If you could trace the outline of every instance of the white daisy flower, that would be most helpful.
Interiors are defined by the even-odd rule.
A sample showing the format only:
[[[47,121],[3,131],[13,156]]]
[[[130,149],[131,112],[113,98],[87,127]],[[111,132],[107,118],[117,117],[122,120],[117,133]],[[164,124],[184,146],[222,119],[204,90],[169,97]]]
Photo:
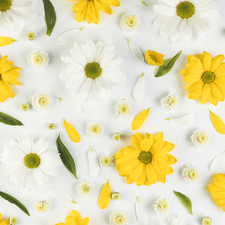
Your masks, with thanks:
[[[131,108],[130,104],[126,101],[124,100],[126,99],[121,99],[123,100],[119,100],[117,103],[117,106],[115,107],[116,111],[116,115],[122,118],[126,118],[130,116]]]
[[[109,155],[102,155],[99,161],[101,166],[102,167],[107,168],[111,167],[114,163],[114,157]]]
[[[208,4],[215,1],[201,0],[160,0],[159,3],[153,6],[154,11],[160,15],[156,18],[153,23],[153,27],[157,27],[160,26],[160,33],[165,39],[169,38],[172,44],[176,43],[180,37],[184,42],[190,41],[189,40],[192,36],[193,31],[196,31],[201,37],[205,31],[206,32],[210,31],[216,26],[208,19],[216,18],[220,16],[216,8]]]
[[[0,3],[0,27],[9,29],[10,30],[15,30],[16,32],[20,32],[23,28],[26,21],[31,20],[37,18],[38,14],[27,7],[34,5],[33,4],[34,0],[1,0]]]
[[[168,200],[162,197],[159,197],[157,200],[155,205],[153,205],[155,212],[160,215],[166,214],[169,210],[170,208],[170,204]]]
[[[36,69],[42,69],[46,67],[47,67],[47,66],[49,62],[49,57],[47,53],[42,51],[34,50],[36,51],[32,51],[29,55],[28,58],[28,62],[30,66]]]
[[[45,212],[46,212],[50,210],[51,208],[51,207],[50,203],[45,200],[46,201],[41,201],[34,204],[33,206],[34,210],[38,211],[36,212],[42,212],[40,213]]]
[[[127,213],[120,211],[115,211],[117,212],[113,212],[110,217],[110,225],[127,225],[129,221]]]
[[[32,105],[34,109],[41,112],[43,111],[47,111],[51,109],[53,105],[54,101],[54,98],[46,92],[39,92],[35,94],[32,98]]]
[[[83,197],[87,197],[91,195],[91,193],[92,195],[94,191],[94,187],[92,182],[86,181],[83,181],[79,182],[76,188],[77,193],[81,196]]]
[[[61,164],[61,161],[57,150],[48,149],[50,143],[48,142],[47,138],[41,138],[34,143],[32,134],[28,134],[27,136],[22,136],[18,138],[18,142],[11,140],[9,144],[4,149],[3,157],[1,160],[3,163],[10,166],[7,170],[4,171],[4,174],[17,185],[27,189],[32,189],[35,185],[42,186],[47,183],[48,179],[47,174],[53,176],[57,176],[57,172],[54,167]]]
[[[212,219],[209,217],[204,217],[202,221],[202,225],[212,225]]]
[[[192,165],[185,165],[185,167],[182,171],[182,175],[187,182],[192,183],[197,183],[199,180],[201,176],[201,172],[200,168],[196,167],[198,166]]]
[[[139,17],[139,16],[134,13],[127,13],[123,15],[120,21],[120,25],[122,29],[126,31],[130,31],[134,32],[137,31],[138,28],[141,22],[141,21]]]
[[[104,131],[104,126],[99,123],[95,122],[91,122],[87,124],[86,131],[89,136],[94,137],[98,137],[102,135],[103,135]]]
[[[70,89],[71,96],[78,96],[79,100],[84,100],[88,98],[92,102],[96,94],[103,100],[110,100],[112,93],[112,86],[124,87],[126,82],[126,78],[116,67],[123,61],[120,57],[116,55],[114,48],[111,41],[103,42],[99,41],[95,44],[92,39],[88,39],[85,44],[81,44],[75,41],[74,48],[70,49],[70,54],[65,56],[66,57],[61,57],[62,61],[68,66],[68,69],[61,71],[60,76],[61,80],[65,83],[66,88]]]
[[[29,32],[26,34],[26,38],[30,41],[32,41],[36,39],[37,37],[37,33],[35,32]]]
[[[170,93],[170,94],[163,98],[161,101],[162,106],[170,110],[173,110],[178,107],[179,101],[179,100],[178,96],[173,93]]]
[[[208,146],[208,145],[210,141],[210,136],[208,132],[204,129],[200,129],[193,132],[195,133],[191,136],[192,143],[196,146],[200,148]]]

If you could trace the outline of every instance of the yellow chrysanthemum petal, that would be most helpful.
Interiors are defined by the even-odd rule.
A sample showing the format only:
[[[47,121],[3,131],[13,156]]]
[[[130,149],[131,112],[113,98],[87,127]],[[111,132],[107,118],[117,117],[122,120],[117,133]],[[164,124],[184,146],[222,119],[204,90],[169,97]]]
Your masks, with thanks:
[[[89,223],[89,217],[86,217],[82,219],[77,225],[88,225]],[[76,225],[76,224],[75,223],[75,225]]]
[[[203,54],[203,65],[204,71],[210,71],[211,67],[211,60],[212,60],[211,56],[208,52],[204,51]]]
[[[80,140],[80,136],[79,134],[73,126],[68,122],[64,119],[63,118],[64,122],[63,124],[71,140],[76,143],[79,143],[81,139]]]
[[[81,217],[78,211],[74,210],[73,209],[70,213],[70,216],[72,216],[75,222],[75,224],[78,224],[80,222],[81,218]]]
[[[103,209],[107,208],[110,202],[111,198],[111,188],[109,184],[109,179],[106,184],[103,187],[99,197],[98,202],[100,208]]]
[[[16,40],[9,37],[0,36],[0,47],[2,47],[10,44],[14,42],[15,40],[16,42]]]
[[[215,71],[219,66],[225,58],[224,55],[218,55],[214,57],[212,61],[211,70],[212,72],[216,72]]]
[[[143,125],[147,118],[149,114],[150,108],[145,110],[144,110],[137,115],[134,119],[132,123],[132,128],[133,130],[137,130]]]
[[[209,110],[210,111],[210,115],[212,123],[216,131],[221,134],[225,134],[225,125],[221,118],[215,114],[213,113]]]

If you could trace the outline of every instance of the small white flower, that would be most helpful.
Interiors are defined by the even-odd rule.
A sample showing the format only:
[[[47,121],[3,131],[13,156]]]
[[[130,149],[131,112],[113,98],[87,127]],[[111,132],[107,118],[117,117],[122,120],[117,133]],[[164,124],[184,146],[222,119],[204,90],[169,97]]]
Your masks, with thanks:
[[[9,219],[9,223],[10,225],[14,225],[18,222],[16,217],[10,217]],[[5,222],[5,224],[6,224],[6,223]]]
[[[91,122],[87,124],[86,130],[87,134],[88,134],[92,137],[98,137],[102,135],[103,135],[104,131],[104,126],[99,123],[95,122]]]
[[[47,201],[42,201],[35,203],[33,206],[33,208],[38,212],[46,212],[50,210],[51,208],[50,202],[49,204]]]
[[[40,111],[46,111],[50,110],[53,105],[54,101],[54,98],[47,93],[45,92],[38,92],[40,93],[36,93],[32,98],[32,105],[35,110]]]
[[[37,33],[35,32],[29,32],[26,34],[26,38],[30,41],[32,41],[36,39],[37,37]]]
[[[178,96],[173,93],[170,93],[170,94],[163,98],[161,101],[162,106],[170,110],[174,110],[178,105],[179,104],[179,100]]]
[[[113,139],[116,141],[120,141],[121,139],[121,134],[118,132],[113,135]]]
[[[94,191],[94,187],[92,182],[86,181],[83,181],[79,182],[76,188],[77,193],[81,196],[83,197],[87,197],[91,195],[91,193],[92,195]]]
[[[117,212],[113,212],[110,217],[110,225],[127,225],[129,221],[127,213],[126,213],[122,211],[115,211]]]
[[[131,111],[131,107],[129,103],[123,99],[124,100],[120,100],[117,102],[117,106],[115,107],[116,111],[116,115],[122,118],[126,118],[129,117]]]
[[[170,205],[169,201],[166,198],[160,197],[156,200],[156,204],[154,205],[153,206],[156,213],[160,215],[166,214],[169,210],[170,209]]]
[[[120,25],[123,30],[127,31],[131,31],[133,32],[137,31],[137,30],[139,26],[141,21],[138,15],[137,15],[133,13],[127,13],[123,15],[120,21]]]
[[[196,167],[198,166],[192,165],[185,165],[185,167],[182,171],[182,175],[187,182],[192,183],[197,183],[199,180],[201,176],[201,172],[200,168]]]
[[[42,69],[44,68],[48,65],[49,61],[49,57],[47,53],[42,51],[34,50],[36,51],[32,51],[29,55],[28,57],[28,61],[30,65],[30,66],[36,69]]]
[[[102,155],[99,161],[100,161],[101,168],[102,167],[109,167],[113,165],[114,164],[114,160],[113,156],[107,155]]]
[[[202,225],[212,225],[212,219],[209,217],[204,217],[202,221]]]
[[[204,129],[200,129],[193,132],[195,133],[191,136],[192,143],[196,146],[200,148],[208,146],[208,145],[210,141],[210,136],[208,132]]]
[[[112,195],[112,199],[115,200],[120,200],[121,197],[120,196],[119,192],[113,192]]]

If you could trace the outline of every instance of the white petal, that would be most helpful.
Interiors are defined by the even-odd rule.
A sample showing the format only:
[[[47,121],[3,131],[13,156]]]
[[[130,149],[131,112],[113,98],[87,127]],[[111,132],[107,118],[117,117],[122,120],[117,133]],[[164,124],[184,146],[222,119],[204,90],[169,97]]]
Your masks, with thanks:
[[[186,221],[184,217],[182,215],[179,219],[179,225],[186,225]]]
[[[176,15],[176,8],[174,7],[172,7],[164,5],[159,5],[155,4],[157,5],[153,5],[153,10],[159,14],[162,15],[167,16],[171,16]]]
[[[113,85],[120,87],[124,87],[126,84],[126,79],[125,75],[122,74],[120,70],[114,69],[106,70],[108,69],[104,70],[103,69],[102,76],[107,79],[107,81]]]
[[[31,153],[33,148],[33,139],[32,134],[28,134],[27,136],[23,136],[18,138],[19,143],[21,146],[24,152],[27,154]]]
[[[137,45],[133,43],[128,39],[127,39],[130,50],[135,57],[140,61],[144,63],[145,61],[144,53],[143,53]]]
[[[184,126],[189,126],[195,124],[196,120],[196,118],[194,114],[190,114],[179,118],[169,119],[165,119],[167,120],[174,123]]]
[[[38,17],[38,14],[35,12],[29,9],[30,10],[28,10],[24,8],[11,7],[10,10],[11,12],[15,14],[21,18],[26,21],[26,20],[30,20],[35,19]]]
[[[167,220],[167,225],[179,225],[179,220],[176,216],[172,215],[170,215]]]
[[[145,6],[147,6],[143,0],[135,0],[138,2],[144,5]]]
[[[32,152],[37,154],[39,155],[45,151],[49,146],[50,143],[49,143],[47,138],[43,137],[43,138],[38,139],[35,143],[33,147],[33,151]]]
[[[135,211],[137,220],[140,225],[148,225],[148,217],[145,209],[143,205],[140,201],[138,197],[137,198],[137,199],[135,207]]]
[[[48,188],[46,191],[47,195],[56,200],[61,202],[74,203],[74,201],[70,195],[69,195],[64,191],[60,189],[54,188]]]
[[[75,102],[68,99],[62,98],[57,98],[65,108],[71,112],[76,114],[80,114],[82,112],[82,108],[77,104]]]
[[[24,184],[25,184],[25,188],[28,190],[31,190],[34,186],[33,171],[32,169],[29,169],[25,177]]]
[[[35,183],[39,186],[43,186],[46,182],[47,184],[48,179],[47,178],[41,170],[39,166],[38,168],[35,169],[33,175]]]
[[[139,78],[137,82],[134,87],[133,92],[133,97],[135,101],[139,102],[144,98],[145,94],[145,89],[144,72]]]
[[[225,151],[222,152],[215,157],[210,165],[209,171],[210,170],[212,172],[219,168],[224,162],[225,160]]]
[[[89,169],[89,173],[90,177],[95,178],[93,177],[97,177],[97,174],[98,176],[100,170],[100,166],[98,160],[98,159],[95,152],[90,145],[90,149],[88,153],[88,159]]]
[[[83,30],[83,28],[74,28],[76,29],[72,29],[64,32],[57,37],[56,42],[60,44],[62,43],[66,43],[72,40],[77,36],[79,35],[81,30]]]

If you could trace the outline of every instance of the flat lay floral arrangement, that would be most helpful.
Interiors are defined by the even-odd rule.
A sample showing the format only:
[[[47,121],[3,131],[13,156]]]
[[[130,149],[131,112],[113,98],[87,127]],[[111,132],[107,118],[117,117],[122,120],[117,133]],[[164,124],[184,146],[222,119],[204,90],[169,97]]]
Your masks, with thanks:
[[[0,0],[0,161],[0,225],[29,224],[87,225],[98,224],[123,225],[132,224],[146,225],[151,224],[175,225],[196,224],[208,225],[223,223],[225,208],[225,172],[224,168],[225,156],[224,142],[225,126],[224,106],[225,94],[225,72],[223,10],[225,3],[221,0],[83,0]]]

